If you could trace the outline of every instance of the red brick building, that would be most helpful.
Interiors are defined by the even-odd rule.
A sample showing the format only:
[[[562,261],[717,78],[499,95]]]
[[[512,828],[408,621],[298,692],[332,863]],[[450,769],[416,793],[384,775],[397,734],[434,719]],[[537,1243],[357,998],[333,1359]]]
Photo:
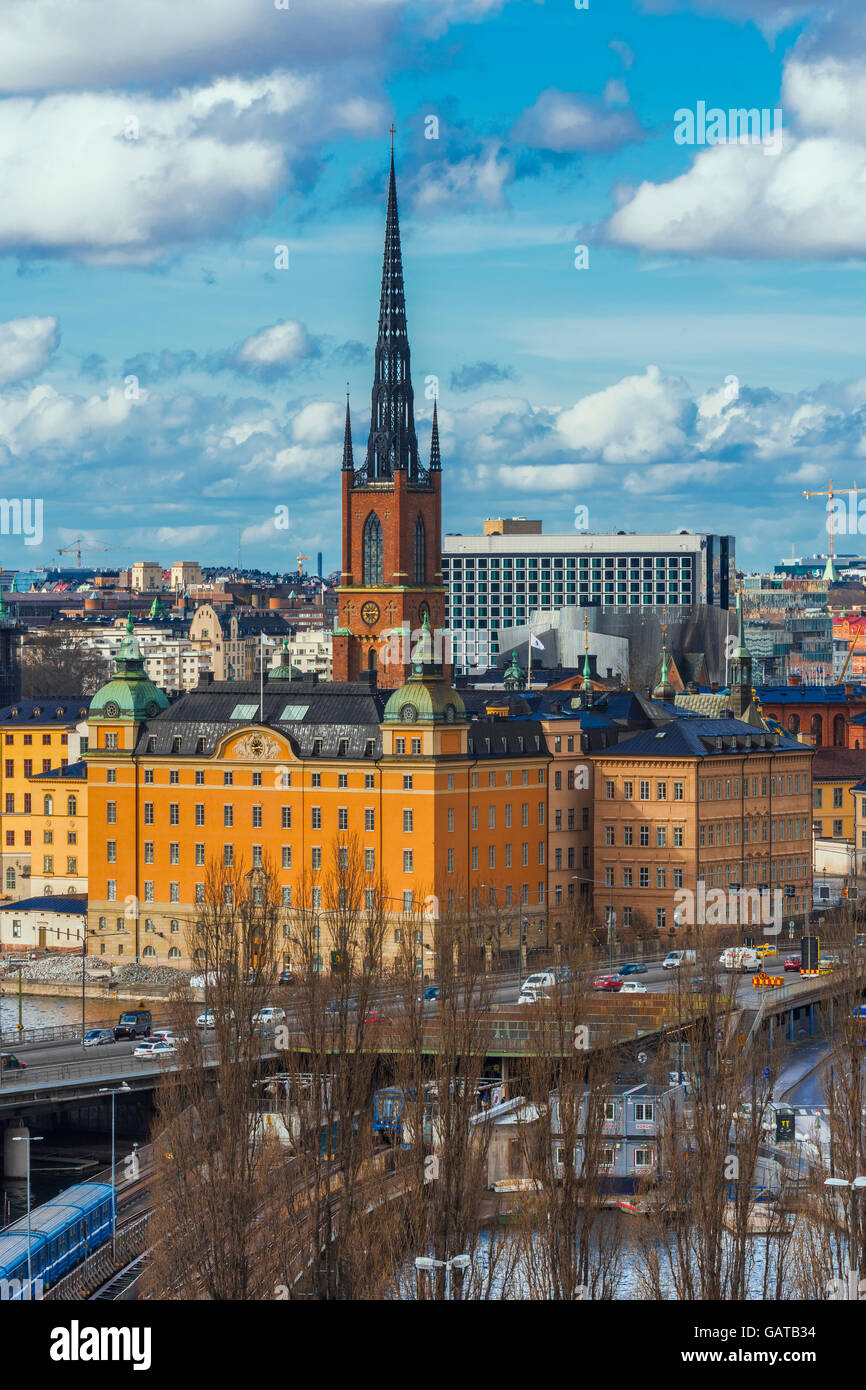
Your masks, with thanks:
[[[429,468],[420,467],[415,427],[393,155],[390,174],[378,336],[376,349],[370,432],[363,467],[355,469],[348,402],[342,469],[342,570],[338,596],[338,622],[333,641],[333,680],[355,682],[364,671],[375,670],[380,687],[397,689],[407,677],[411,654],[411,633],[417,633],[426,617],[435,634],[444,630],[446,590],[442,580],[441,479],[437,414],[435,404]],[[387,641],[394,629],[404,630],[404,641]]]

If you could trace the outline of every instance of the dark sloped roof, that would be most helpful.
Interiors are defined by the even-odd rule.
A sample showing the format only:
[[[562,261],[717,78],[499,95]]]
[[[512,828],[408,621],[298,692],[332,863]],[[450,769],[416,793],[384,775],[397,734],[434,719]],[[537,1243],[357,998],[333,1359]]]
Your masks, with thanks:
[[[706,719],[693,716],[685,719],[672,719],[656,729],[644,731],[622,740],[613,748],[605,751],[605,757],[629,757],[688,758],[714,756],[729,756],[734,749],[730,745],[731,738],[736,738],[736,753],[766,754],[770,749],[761,747],[761,734],[737,719]],[[772,742],[773,751],[787,751],[810,752],[808,747],[787,736]],[[723,738],[725,746],[717,750],[714,740]],[[746,747],[746,738],[750,738],[751,748]]]
[[[380,722],[384,711],[385,695],[360,682],[320,682],[305,680],[274,680],[264,683],[261,720],[259,683],[241,682],[218,682],[182,695],[168,710],[142,726],[135,753],[156,756],[210,756],[225,736],[251,725],[268,727],[289,737],[299,757],[312,756],[315,741],[321,741],[321,757],[340,756],[341,741],[348,740],[348,758],[368,757],[367,744],[374,740],[373,757],[381,755]],[[255,707],[255,713],[231,718],[237,706]],[[295,707],[298,717],[282,719],[287,707]]]
[[[68,724],[77,722],[87,715],[91,699],[89,695],[76,695],[21,699],[0,709],[0,723]]]
[[[28,780],[35,781],[65,781],[69,780],[82,781],[87,779],[87,765],[83,760],[73,764],[46,772],[32,774]]]
[[[845,695],[846,685],[831,685],[765,686],[757,687],[757,697],[763,703],[778,703],[789,704],[806,703],[829,704],[836,703],[843,704],[848,703],[850,698],[857,700],[866,700],[866,684],[858,682],[847,682],[847,687],[851,692],[851,697]]]
[[[2,905],[4,911],[11,912],[39,910],[67,915],[83,915],[87,913],[88,898],[69,895],[43,895],[6,903]]]
[[[538,720],[479,720],[472,723],[468,736],[468,752],[478,759],[499,757],[528,756],[549,757],[546,740]]]
[[[831,747],[818,749],[812,763],[812,772],[813,780],[836,780],[853,778],[858,780],[866,775],[866,750],[859,750]]]

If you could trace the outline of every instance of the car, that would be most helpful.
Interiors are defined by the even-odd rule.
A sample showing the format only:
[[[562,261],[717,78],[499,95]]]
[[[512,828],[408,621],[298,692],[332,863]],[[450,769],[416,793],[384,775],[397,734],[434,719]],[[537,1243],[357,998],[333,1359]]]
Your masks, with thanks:
[[[432,985],[425,990],[422,995],[418,996],[419,1002],[431,1002],[440,999],[440,987],[436,985]]]
[[[281,971],[277,981],[278,985],[290,985],[295,983],[295,973],[289,969]]]
[[[683,966],[694,965],[696,961],[696,954],[694,950],[671,950],[666,956],[662,963],[662,969],[678,969]]]
[[[715,992],[719,992],[722,987],[719,981],[712,979],[708,979],[703,976],[695,976],[690,980],[689,985],[690,990],[694,993]]]
[[[156,1040],[150,1039],[140,1043],[134,1049],[133,1056],[140,1057],[146,1057],[159,1056],[173,1054],[176,1050],[172,1044],[162,1040]]]
[[[620,976],[628,976],[642,973],[646,973],[648,968],[646,964],[642,962],[631,962],[620,967],[618,972]]]
[[[214,1014],[212,1010],[209,1008],[196,1018],[196,1028],[211,1029],[215,1026]],[[230,1009],[228,1013],[228,1018],[234,1018],[234,1011]]]
[[[801,969],[801,955],[785,957],[784,964],[784,972],[795,972],[799,973]]]
[[[392,1018],[376,1010],[372,1010],[365,1014],[364,1021],[367,1024],[371,1024],[388,1026],[392,1026],[393,1022]]]
[[[820,955],[819,964],[820,968],[830,968],[838,966],[842,964],[841,957],[836,953],[822,954]]]
[[[0,1053],[0,1070],[5,1071],[10,1070],[26,1069],[26,1063],[20,1060],[13,1053]]]
[[[517,1001],[517,1005],[536,1004],[547,1001],[553,997],[550,990],[535,988],[527,990],[525,988],[520,994]],[[483,1004],[481,1007],[483,1012],[485,1007]]]
[[[621,984],[620,993],[639,994],[643,994],[648,992],[646,986],[639,982],[631,980],[627,980]]]
[[[113,1031],[115,1040],[126,1039],[133,1039],[141,1037],[149,1037],[152,1030],[152,1019],[151,1010],[141,1008],[123,1011]]]
[[[359,1007],[357,999],[351,997],[343,1001],[336,999],[331,1000],[327,1007],[326,1012],[330,1014],[336,1014],[341,1012],[344,1007],[346,1012],[358,1012]]]
[[[112,1029],[104,1028],[93,1028],[86,1032],[83,1039],[83,1046],[88,1047],[110,1044],[116,1040]]]
[[[165,1042],[175,1046],[183,1040],[171,1030],[160,1030],[152,1032],[150,1040],[156,1042]]]
[[[253,1025],[262,1025],[266,1026],[286,1022],[286,1013],[282,1008],[269,1006],[263,1008],[253,1015],[252,1021]]]
[[[760,943],[752,948],[758,957],[767,957],[777,955],[776,947],[768,943]]]
[[[611,992],[618,992],[622,989],[624,982],[620,977],[608,974],[596,978],[593,982],[593,989]]]

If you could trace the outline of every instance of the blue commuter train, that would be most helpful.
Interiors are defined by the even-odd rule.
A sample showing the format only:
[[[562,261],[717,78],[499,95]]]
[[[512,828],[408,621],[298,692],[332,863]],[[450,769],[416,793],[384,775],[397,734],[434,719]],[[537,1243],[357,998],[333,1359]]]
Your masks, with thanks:
[[[28,1287],[28,1220],[26,1214],[0,1232],[0,1298],[14,1301],[38,1296],[111,1239],[115,1196],[110,1183],[84,1182],[67,1189],[50,1201],[32,1210],[30,1214],[30,1271],[35,1287],[32,1292]]]

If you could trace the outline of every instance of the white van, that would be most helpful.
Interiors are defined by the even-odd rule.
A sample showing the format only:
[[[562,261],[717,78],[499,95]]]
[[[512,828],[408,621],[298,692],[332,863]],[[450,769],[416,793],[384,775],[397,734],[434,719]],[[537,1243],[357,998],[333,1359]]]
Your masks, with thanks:
[[[556,978],[552,970],[530,974],[523,982],[521,986],[521,996],[537,995],[542,992],[548,991],[554,988],[556,983]]]
[[[696,960],[696,954],[694,950],[674,950],[669,952],[662,963],[662,968],[667,969],[677,969],[684,965],[686,966],[695,964]]]
[[[736,947],[725,950],[719,958],[719,964],[724,970],[742,972],[759,969],[761,965],[761,959],[752,948]]]

